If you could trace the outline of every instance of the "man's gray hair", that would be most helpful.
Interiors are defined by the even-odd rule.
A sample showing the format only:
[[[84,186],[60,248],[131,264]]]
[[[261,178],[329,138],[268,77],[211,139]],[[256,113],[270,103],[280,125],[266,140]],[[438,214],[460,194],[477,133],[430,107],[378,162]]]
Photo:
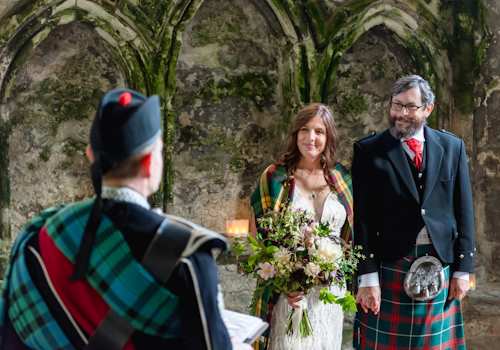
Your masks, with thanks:
[[[422,103],[425,105],[434,104],[435,96],[428,82],[419,75],[409,75],[403,77],[399,79],[393,84],[391,92],[391,98],[410,89],[418,87],[420,91]]]

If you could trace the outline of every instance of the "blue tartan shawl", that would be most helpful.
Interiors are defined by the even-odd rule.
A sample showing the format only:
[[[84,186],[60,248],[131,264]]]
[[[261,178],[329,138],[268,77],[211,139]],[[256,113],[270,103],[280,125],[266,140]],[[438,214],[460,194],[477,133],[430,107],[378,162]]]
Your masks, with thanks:
[[[65,207],[48,209],[32,220],[18,236],[12,249],[9,268],[6,275],[2,301],[0,305],[0,327],[4,321],[7,314],[15,330],[27,345],[34,348],[51,349],[71,349],[71,345],[49,310],[29,274],[24,258],[27,242],[44,226],[58,248],[73,264],[92,205],[92,199],[72,204]],[[179,323],[175,316],[178,305],[178,298],[167,289],[157,283],[152,275],[138,262],[134,259],[128,246],[122,235],[104,214],[101,223],[97,231],[86,278],[89,283],[101,296],[108,305],[119,315],[127,319],[135,329],[150,335],[168,338],[177,333]],[[4,304],[8,299],[8,310]]]

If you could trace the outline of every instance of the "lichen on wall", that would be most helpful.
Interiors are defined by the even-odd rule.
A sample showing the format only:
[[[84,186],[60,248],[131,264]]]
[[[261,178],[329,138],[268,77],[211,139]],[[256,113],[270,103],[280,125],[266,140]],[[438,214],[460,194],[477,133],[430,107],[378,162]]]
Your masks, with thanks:
[[[283,44],[282,38],[276,36],[256,8],[241,1],[216,0],[204,2],[183,34],[183,44],[177,66],[177,91],[174,100],[174,108],[176,112],[176,135],[174,141],[174,198],[171,212],[181,214],[218,231],[224,231],[225,220],[238,217],[249,218],[248,197],[253,189],[260,173],[279,153],[281,139],[286,128],[286,116],[282,115],[282,105],[280,86],[283,78],[280,74],[284,59],[283,52],[280,48]]]
[[[260,172],[279,155],[290,119],[301,104],[313,101],[323,101],[333,108],[339,131],[339,159],[349,166],[352,141],[374,130],[380,131],[386,127],[388,93],[392,82],[404,73],[419,73],[429,80],[437,95],[437,104],[430,125],[449,128],[466,139],[475,180],[481,260],[480,275],[485,281],[498,280],[496,256],[495,221],[489,218],[497,216],[496,193],[498,163],[495,112],[498,108],[498,87],[490,87],[498,73],[497,52],[488,53],[491,36],[496,32],[497,1],[378,0],[292,1],[197,0],[163,1],[158,0],[53,2],[49,1],[0,0],[0,16],[8,10],[13,12],[0,20],[0,168],[9,170],[8,176],[0,176],[0,204],[2,219],[18,225],[43,206],[57,201],[74,199],[90,192],[83,152],[90,118],[98,96],[108,87],[126,84],[147,94],[160,94],[163,109],[166,171],[161,190],[153,202],[169,210],[222,232],[226,218],[248,217],[248,196],[254,187]],[[223,268],[226,281],[236,278],[234,267],[226,261]],[[230,304],[236,306],[241,289],[230,289]],[[487,16],[496,29],[490,33],[485,23]],[[485,61],[492,71],[480,71]],[[252,281],[243,282],[251,290]],[[49,186],[54,181],[61,187]]]
[[[105,45],[91,27],[77,22],[56,28],[36,49],[25,52],[25,58],[11,73],[6,91],[4,110],[11,129],[8,138],[8,152],[10,188],[10,200],[9,213],[12,232],[16,233],[25,221],[44,207],[79,199],[92,193],[88,175],[88,163],[83,152],[88,142],[88,131],[99,100],[103,92],[112,87],[125,85],[123,79],[111,58]]]
[[[332,87],[327,103],[332,107],[336,120],[338,132],[338,158],[348,165],[351,163],[353,142],[373,132],[379,132],[388,127],[388,104],[392,83],[401,76],[415,71],[407,52],[398,42],[392,33],[382,27],[378,27],[363,35],[346,53],[339,64],[335,83]]]

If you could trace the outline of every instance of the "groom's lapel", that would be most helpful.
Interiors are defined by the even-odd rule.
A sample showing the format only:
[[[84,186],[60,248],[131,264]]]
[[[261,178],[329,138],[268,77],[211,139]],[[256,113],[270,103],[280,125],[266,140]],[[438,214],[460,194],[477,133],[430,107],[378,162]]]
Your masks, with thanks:
[[[443,147],[439,144],[439,140],[435,135],[435,131],[427,127],[424,129],[426,141],[426,169],[425,186],[422,204],[424,203],[429,196],[433,189],[437,181],[440,170],[444,152]]]
[[[406,186],[416,201],[420,203],[420,201],[416,185],[411,172],[410,166],[407,160],[402,146],[401,141],[395,138],[390,134],[389,129],[385,133],[383,140],[384,145],[387,156],[394,167],[399,176],[400,176],[401,180]]]

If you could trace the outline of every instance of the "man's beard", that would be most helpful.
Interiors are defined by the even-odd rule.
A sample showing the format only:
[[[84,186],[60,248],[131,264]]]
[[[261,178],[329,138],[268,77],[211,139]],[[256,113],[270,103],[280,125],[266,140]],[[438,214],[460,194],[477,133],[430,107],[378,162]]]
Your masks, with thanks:
[[[406,123],[408,123],[408,126],[401,128],[397,126],[396,125],[396,118],[389,116],[389,122],[392,130],[395,137],[400,139],[402,138],[406,138],[414,136],[418,130],[419,130],[426,124],[426,120],[425,119],[420,121],[414,119],[409,121],[405,120]],[[403,119],[405,118],[400,118]]]

